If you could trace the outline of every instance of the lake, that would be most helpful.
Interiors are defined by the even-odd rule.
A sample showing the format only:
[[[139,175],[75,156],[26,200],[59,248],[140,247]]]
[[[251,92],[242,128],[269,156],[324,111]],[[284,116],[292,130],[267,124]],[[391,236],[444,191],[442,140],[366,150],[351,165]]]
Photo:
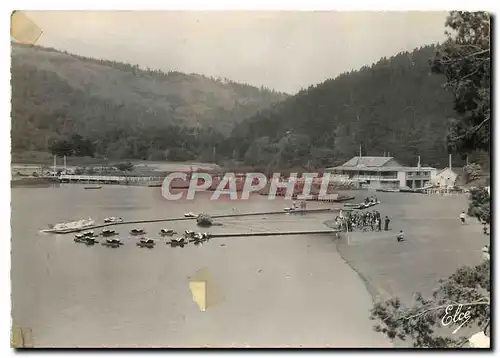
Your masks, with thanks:
[[[218,214],[281,210],[291,203],[281,198],[271,201],[257,194],[246,201],[209,200],[210,193],[199,194],[194,201],[183,200],[170,202],[161,197],[161,188],[105,186],[100,190],[84,190],[83,185],[69,184],[48,188],[12,188],[12,310],[14,325],[31,328],[35,347],[245,347],[389,347],[393,345],[373,329],[368,315],[373,301],[359,275],[338,255],[337,244],[347,259],[360,266],[360,271],[382,270],[383,250],[377,251],[374,237],[363,242],[359,232],[348,243],[336,242],[334,235],[266,237],[214,239],[202,246],[172,248],[160,241],[154,250],[139,249],[127,234],[131,226],[115,226],[125,240],[125,245],[115,250],[98,245],[91,247],[74,243],[72,235],[48,235],[39,232],[49,224],[89,217],[102,222],[105,217],[118,216],[131,220],[177,217],[188,211]],[[412,239],[411,227],[428,221],[437,226],[439,209],[427,210],[425,203],[442,203],[431,207],[446,210],[442,224],[449,226],[452,218],[457,220],[467,197],[431,197],[408,194],[377,193],[382,202],[377,208],[382,214],[394,217],[391,226],[403,227]],[[332,213],[327,214],[281,215],[220,220],[224,225],[205,230],[209,232],[234,232],[326,229],[322,222],[332,219]],[[211,274],[210,286],[216,290],[218,301],[204,312],[199,311],[189,289],[189,278],[203,269]],[[152,237],[162,228],[178,230],[196,229],[195,221],[141,224]],[[373,285],[395,294],[408,287],[397,286],[391,291],[390,285],[372,272]],[[312,203],[307,208],[341,206],[341,204]],[[392,236],[380,239],[381,247],[398,247],[388,243]],[[446,232],[427,230],[425,240]],[[358,201],[369,193],[365,191],[354,191]],[[419,282],[434,282],[434,277],[419,277]],[[375,250],[376,255],[368,261],[367,249]]]
[[[131,239],[118,249],[111,249],[98,245],[91,247],[74,243],[72,235],[47,235],[38,231],[56,222],[92,217],[98,222],[109,216],[120,216],[129,220],[177,217],[188,211],[218,213],[281,210],[290,203],[279,199],[272,201],[257,195],[246,201],[232,202],[228,200],[210,201],[207,194],[197,195],[196,200],[169,202],[162,198],[160,188],[106,186],[99,190],[84,190],[82,185],[63,185],[52,188],[16,188],[12,190],[12,286],[13,320],[15,325],[32,329],[35,347],[105,347],[254,346],[326,346],[349,347],[390,345],[383,337],[372,331],[367,311],[371,306],[371,299],[361,280],[339,256],[331,235],[215,239],[201,247],[172,248],[160,242],[154,250],[139,249]],[[313,230],[325,229],[322,222],[331,218],[332,213],[298,216],[291,215],[225,220],[224,225],[206,231]],[[188,279],[202,268],[209,272],[222,300],[202,313],[193,300],[189,287]],[[196,229],[194,222],[143,224],[150,236],[164,227],[177,230]],[[132,227],[117,226],[117,231],[125,235]],[[320,207],[328,204],[310,203],[308,207]]]

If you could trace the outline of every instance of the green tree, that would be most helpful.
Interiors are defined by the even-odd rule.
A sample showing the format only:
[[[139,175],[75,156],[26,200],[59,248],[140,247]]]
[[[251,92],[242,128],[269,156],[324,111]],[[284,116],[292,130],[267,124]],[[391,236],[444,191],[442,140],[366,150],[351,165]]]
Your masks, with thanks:
[[[56,140],[50,147],[51,152],[53,155],[62,156],[71,156],[73,153],[73,148],[72,143],[66,140]]]
[[[477,218],[481,222],[485,222],[490,225],[491,219],[490,205],[491,201],[490,195],[485,188],[475,188],[471,189],[470,196],[470,201],[468,211],[468,215]]]
[[[467,336],[453,336],[451,326],[447,333],[443,328],[443,319],[446,314],[453,313],[462,305],[462,312],[470,310],[470,319],[462,328],[470,327],[485,331],[489,328],[490,318],[490,260],[485,260],[480,264],[474,267],[463,267],[447,279],[441,281],[439,287],[430,298],[424,298],[421,294],[416,295],[414,305],[409,308],[404,306],[398,298],[393,298],[386,301],[376,303],[371,311],[371,319],[376,321],[375,330],[384,334],[391,340],[399,339],[405,341],[410,341],[415,348],[445,348],[462,347],[468,340]]]
[[[119,170],[124,172],[128,172],[133,171],[134,167],[134,166],[129,160],[128,162],[122,163],[117,164],[116,167]]]
[[[476,163],[472,163],[465,166],[464,166],[463,170],[465,175],[465,179],[466,183],[469,183],[480,178],[481,176],[481,166]]]
[[[432,67],[434,71],[445,75],[447,80],[446,88],[454,94],[457,117],[451,121],[448,136],[449,145],[453,148],[465,151],[480,149],[488,151],[490,147],[490,121],[491,115],[490,102],[491,66],[490,38],[491,30],[491,14],[483,12],[452,11],[446,21],[446,25],[451,31],[447,33],[448,38],[440,48],[432,62]]]
[[[445,24],[454,31],[432,61],[434,71],[445,74],[447,79],[446,87],[452,91],[455,96],[454,107],[459,117],[450,123],[448,138],[448,144],[460,153],[466,152],[472,149],[489,149],[490,123],[490,106],[489,102],[490,80],[490,15],[483,12],[472,13],[452,11]],[[424,298],[421,294],[417,295],[414,304],[410,307],[404,307],[399,298],[394,298],[375,304],[371,312],[371,319],[376,320],[375,330],[384,334],[391,339],[411,340],[414,347],[438,348],[461,347],[467,342],[468,336],[456,337],[448,331],[446,335],[441,328],[443,315],[463,307],[470,311],[470,318],[463,327],[471,327],[485,331],[489,327],[490,317],[490,263],[489,259],[474,267],[463,267],[447,279],[441,281],[439,287],[430,298]],[[490,222],[490,195],[484,188],[471,190],[469,215],[476,217],[481,221]]]

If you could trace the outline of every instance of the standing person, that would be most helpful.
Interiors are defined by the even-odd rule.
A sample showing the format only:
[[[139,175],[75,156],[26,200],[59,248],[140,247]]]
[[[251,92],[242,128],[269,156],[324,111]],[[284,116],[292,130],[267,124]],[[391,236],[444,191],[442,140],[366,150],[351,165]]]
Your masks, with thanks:
[[[384,220],[384,231],[388,231],[389,230],[389,226],[390,220],[387,215]]]
[[[382,231],[381,227],[382,223],[380,216],[378,215],[377,219],[378,231]]]
[[[462,225],[465,224],[466,215],[464,211],[460,214],[460,220]]]
[[[405,240],[404,238],[404,234],[403,230],[400,230],[400,231],[397,237],[397,241],[400,242]]]

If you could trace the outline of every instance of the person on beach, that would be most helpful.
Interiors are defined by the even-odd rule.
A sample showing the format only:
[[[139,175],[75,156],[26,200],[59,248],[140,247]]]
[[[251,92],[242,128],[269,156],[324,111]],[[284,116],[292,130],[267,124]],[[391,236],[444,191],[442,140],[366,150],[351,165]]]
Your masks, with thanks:
[[[465,223],[466,215],[464,211],[460,214],[460,216],[461,224],[464,225]]]
[[[388,231],[389,230],[389,226],[390,220],[387,215],[384,220],[384,231]]]
[[[377,231],[381,231],[381,222],[380,218],[377,217],[376,219]]]
[[[405,240],[404,238],[404,234],[403,230],[400,230],[400,231],[397,237],[397,241],[400,242]]]

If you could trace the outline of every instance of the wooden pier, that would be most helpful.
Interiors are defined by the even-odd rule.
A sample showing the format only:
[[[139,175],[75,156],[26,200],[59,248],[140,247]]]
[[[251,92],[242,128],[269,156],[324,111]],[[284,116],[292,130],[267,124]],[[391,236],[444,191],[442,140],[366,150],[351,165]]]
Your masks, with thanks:
[[[299,235],[330,234],[334,234],[338,233],[338,230],[333,230],[328,230],[306,231],[297,231],[275,232],[258,232],[236,233],[214,233],[210,234],[210,239],[217,238],[240,237],[246,237],[269,236],[280,236]]]
[[[229,218],[241,217],[256,216],[287,214],[289,215],[298,214],[325,213],[341,210],[338,208],[318,208],[316,209],[297,210],[292,212],[286,211],[261,212],[249,213],[232,214],[214,215],[210,217],[214,219]],[[67,231],[59,234],[66,234],[79,232],[93,230],[106,227],[120,225],[142,224],[162,222],[184,221],[189,220],[196,220],[196,217],[178,217],[176,218],[154,219],[148,220],[126,221],[121,222],[107,223],[99,225],[77,229]]]
[[[164,178],[160,177],[123,176],[101,176],[79,175],[61,175],[57,177],[58,181],[62,183],[80,183],[121,184],[125,185],[130,184],[142,184],[147,185],[153,183],[160,186]]]

